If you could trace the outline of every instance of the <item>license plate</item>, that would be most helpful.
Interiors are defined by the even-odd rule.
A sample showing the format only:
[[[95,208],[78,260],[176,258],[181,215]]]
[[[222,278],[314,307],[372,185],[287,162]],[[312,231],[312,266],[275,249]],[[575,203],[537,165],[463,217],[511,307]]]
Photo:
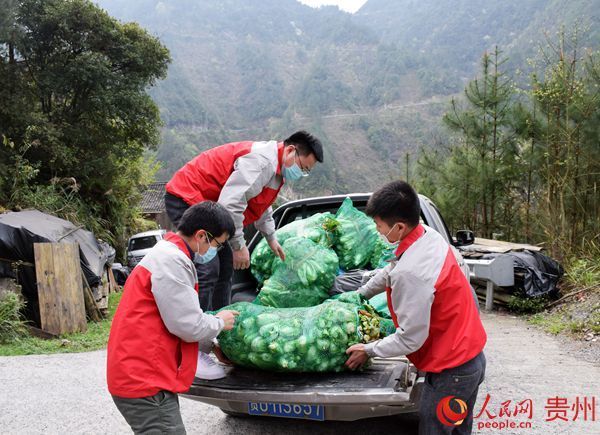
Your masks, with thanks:
[[[248,414],[253,415],[270,416],[313,420],[324,421],[324,405],[294,404],[288,403],[248,402]]]

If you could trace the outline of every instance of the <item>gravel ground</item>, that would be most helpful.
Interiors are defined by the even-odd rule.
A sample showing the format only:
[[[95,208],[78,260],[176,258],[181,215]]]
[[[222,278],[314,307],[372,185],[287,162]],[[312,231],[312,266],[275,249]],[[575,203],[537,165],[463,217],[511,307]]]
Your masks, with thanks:
[[[484,434],[555,434],[600,435],[600,363],[589,359],[589,354],[597,354],[597,348],[590,353],[585,346],[565,342],[543,333],[519,319],[508,315],[484,313],[483,317],[488,333],[486,352],[488,363],[487,378],[480,390],[476,412],[480,411],[488,394],[490,399],[486,409],[495,417],[485,415],[475,421],[474,432]],[[114,406],[105,386],[105,350],[91,353],[12,357],[0,357],[0,434],[110,434],[129,433],[127,425]],[[275,419],[241,419],[224,415],[219,409],[193,401],[181,399],[182,414],[189,434],[314,434],[338,433],[349,434],[380,433],[409,434],[416,433],[417,422],[408,418],[383,418],[350,423],[328,422],[322,423]],[[567,398],[569,409],[565,412],[569,421],[545,421],[548,415],[546,408],[548,398],[555,397]],[[530,421],[522,414],[515,417],[500,416],[501,403],[511,401],[509,408],[513,409],[517,403],[528,399],[532,401],[533,417]],[[596,397],[596,422],[588,415],[588,421],[583,421],[582,410],[574,422],[575,412],[571,408],[577,397],[590,399]],[[531,422],[532,429],[477,428],[478,423],[494,425],[505,421]]]

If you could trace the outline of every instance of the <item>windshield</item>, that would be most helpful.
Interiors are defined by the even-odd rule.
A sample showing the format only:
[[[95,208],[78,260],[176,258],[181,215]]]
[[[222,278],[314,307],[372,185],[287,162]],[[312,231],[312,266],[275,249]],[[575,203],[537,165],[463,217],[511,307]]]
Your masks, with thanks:
[[[158,241],[156,236],[147,236],[143,237],[134,238],[129,241],[129,246],[128,251],[134,251],[152,248]]]

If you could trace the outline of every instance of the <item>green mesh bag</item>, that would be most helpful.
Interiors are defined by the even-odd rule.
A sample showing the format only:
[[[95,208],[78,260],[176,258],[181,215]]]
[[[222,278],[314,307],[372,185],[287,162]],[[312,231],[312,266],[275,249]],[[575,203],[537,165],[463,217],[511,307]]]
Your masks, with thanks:
[[[373,329],[367,341],[367,335],[361,332],[367,322],[375,323],[378,319],[360,313],[368,311],[368,304],[357,305],[336,300],[329,300],[317,306],[302,308],[278,308],[266,307],[245,302],[239,302],[224,308],[240,312],[233,329],[219,334],[219,345],[226,356],[236,365],[264,370],[290,372],[317,372],[342,371],[347,358],[346,349],[353,344],[377,339]]]
[[[286,254],[285,262],[278,258],[273,261],[273,273],[265,282],[258,295],[256,302],[261,305],[282,308],[315,306],[319,304],[329,297],[328,292],[332,285],[339,267],[337,256],[333,250],[322,246],[309,239],[298,237],[293,237],[286,240],[282,246]]]
[[[396,257],[395,252],[395,248],[386,243],[379,236],[375,243],[373,253],[369,261],[372,269],[377,269],[382,268],[388,265],[388,262]]]
[[[331,298],[331,300],[336,300],[342,302],[353,304],[357,306],[364,306],[367,312],[369,312],[374,318],[370,325],[372,329],[379,328],[379,336],[384,337],[392,334],[396,332],[396,328],[391,317],[387,302],[387,294],[384,292],[379,294],[368,300],[368,303],[365,304],[365,299],[358,292],[354,291],[340,294]],[[361,331],[359,331],[376,335],[376,331],[370,330]]]
[[[283,245],[286,240],[293,237],[300,237],[308,239],[324,247],[331,247],[333,243],[333,232],[337,226],[334,214],[328,213],[319,213],[305,219],[294,221],[282,227],[275,232],[276,237],[279,243]],[[251,270],[260,285],[271,276],[274,262],[277,258],[270,248],[264,237],[257,245],[253,251],[251,257]]]
[[[380,332],[382,337],[388,336],[395,333],[396,332],[396,328],[394,324],[392,319],[385,318],[381,318],[380,321]]]
[[[370,262],[374,252],[376,244],[379,238],[374,221],[365,214],[354,207],[350,198],[346,198],[336,213],[337,227],[334,247],[339,256],[340,266],[347,270],[351,269],[362,268]]]
[[[369,303],[382,317],[391,318],[387,300],[387,296],[386,292],[383,292],[369,299]]]

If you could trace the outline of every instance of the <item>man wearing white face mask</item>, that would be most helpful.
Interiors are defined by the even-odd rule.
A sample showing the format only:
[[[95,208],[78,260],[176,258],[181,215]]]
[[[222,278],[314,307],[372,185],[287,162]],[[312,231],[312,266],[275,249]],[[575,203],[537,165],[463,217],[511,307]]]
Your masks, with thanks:
[[[274,235],[275,229],[271,207],[284,183],[298,180],[309,174],[317,162],[323,162],[323,151],[321,142],[307,132],[298,131],[283,141],[254,142],[250,141],[230,143],[213,148],[202,153],[178,170],[166,186],[165,205],[170,219],[176,226],[184,211],[192,205],[207,200],[217,201],[232,213],[235,225],[235,231],[228,244],[217,254],[218,259],[197,266],[199,278],[206,286],[200,293],[201,307],[206,310],[216,310],[230,303],[232,269],[247,269],[250,264],[250,257],[243,233],[244,226],[254,224],[267,240],[274,253],[284,260],[286,255]]]
[[[387,242],[396,247],[394,260],[357,291],[367,299],[383,292],[387,293],[388,307],[396,329],[394,334],[367,344],[355,344],[347,349],[348,358],[346,365],[351,369],[356,369],[363,365],[370,356],[387,357],[406,356],[421,371],[426,373],[420,404],[419,434],[471,434],[473,413],[479,386],[484,379],[486,363],[483,351],[487,337],[479,315],[477,301],[451,247],[438,232],[420,223],[420,208],[418,195],[411,186],[401,180],[386,185],[372,195],[366,207],[366,213],[374,219],[377,229]],[[436,414],[438,405],[450,395],[462,402],[456,425],[445,425]]]
[[[203,366],[199,355],[205,355],[212,350],[221,361],[228,362],[217,347],[213,347],[213,340],[224,330],[232,330],[238,312],[225,309],[213,316],[203,312],[197,299],[203,283],[198,281],[193,258],[200,262],[210,261],[235,230],[232,216],[223,206],[211,201],[206,201],[189,208],[180,221],[177,233],[167,233],[164,239],[157,243],[134,269],[125,284],[122,297],[112,322],[107,352],[107,376],[108,388],[117,407],[135,433],[185,433],[179,408],[178,394],[189,390],[195,375],[211,378],[220,376],[222,371]]]

